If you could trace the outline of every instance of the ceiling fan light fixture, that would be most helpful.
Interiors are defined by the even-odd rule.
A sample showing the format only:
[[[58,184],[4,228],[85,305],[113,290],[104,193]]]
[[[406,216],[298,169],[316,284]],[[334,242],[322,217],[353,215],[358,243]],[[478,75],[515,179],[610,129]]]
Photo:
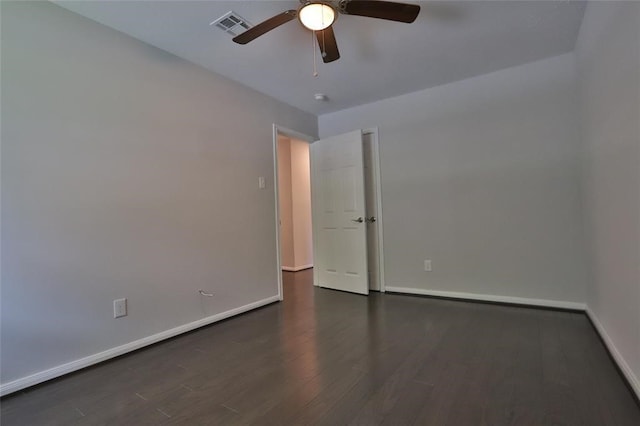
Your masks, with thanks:
[[[336,17],[336,13],[333,7],[329,4],[318,2],[311,2],[302,6],[298,12],[299,19],[303,26],[312,31],[320,31],[325,29],[333,23]]]

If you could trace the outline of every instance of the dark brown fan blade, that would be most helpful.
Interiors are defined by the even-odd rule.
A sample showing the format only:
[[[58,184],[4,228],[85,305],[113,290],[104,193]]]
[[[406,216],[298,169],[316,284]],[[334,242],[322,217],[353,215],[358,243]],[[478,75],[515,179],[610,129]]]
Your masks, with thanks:
[[[322,56],[323,62],[326,63],[332,62],[340,58],[340,56],[335,35],[333,31],[332,26],[325,29],[320,31],[316,31],[316,36],[320,49]]]
[[[420,11],[420,6],[412,4],[399,3],[384,1],[353,0],[346,3],[344,9],[347,14],[352,15],[356,15],[381,19],[407,23],[411,23],[415,21]]]
[[[239,44],[246,44],[260,36],[294,19],[297,15],[297,10],[288,10],[279,14],[260,23],[241,34],[233,38],[233,41]]]

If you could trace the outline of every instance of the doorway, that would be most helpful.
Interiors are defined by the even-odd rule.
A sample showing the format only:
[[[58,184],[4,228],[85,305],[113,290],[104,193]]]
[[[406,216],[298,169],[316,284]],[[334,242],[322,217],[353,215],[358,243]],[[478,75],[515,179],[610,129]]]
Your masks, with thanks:
[[[313,235],[311,217],[310,169],[309,145],[315,138],[275,124],[273,129],[274,175],[275,189],[277,270],[279,298],[283,300],[283,273],[302,271],[313,267]]]
[[[275,189],[276,195],[276,220],[279,298],[283,299],[283,271],[298,271],[313,268],[314,232],[311,217],[314,202],[311,192],[311,182],[314,167],[310,163],[310,148],[315,139],[311,137],[275,124],[273,128]],[[384,277],[382,218],[380,187],[378,128],[362,130],[362,148],[366,206],[366,219],[368,278],[368,286],[371,291],[385,292]],[[316,270],[313,269],[314,285],[319,286]]]
[[[280,216],[279,224],[281,265],[282,271],[296,272],[313,267],[313,242],[312,229],[310,171],[309,142],[282,134],[278,134],[278,200]]]

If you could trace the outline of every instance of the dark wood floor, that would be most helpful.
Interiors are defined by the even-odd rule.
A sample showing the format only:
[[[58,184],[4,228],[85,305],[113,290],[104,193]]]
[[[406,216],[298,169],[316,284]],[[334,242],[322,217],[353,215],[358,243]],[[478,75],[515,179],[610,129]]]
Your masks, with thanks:
[[[311,270],[297,273],[285,273],[285,301],[193,332],[31,389],[1,400],[1,425],[150,425],[169,424],[202,425],[251,424],[375,425],[379,424],[464,425],[640,425],[640,410],[585,316],[581,314],[372,293],[367,297],[314,288],[311,284]]]

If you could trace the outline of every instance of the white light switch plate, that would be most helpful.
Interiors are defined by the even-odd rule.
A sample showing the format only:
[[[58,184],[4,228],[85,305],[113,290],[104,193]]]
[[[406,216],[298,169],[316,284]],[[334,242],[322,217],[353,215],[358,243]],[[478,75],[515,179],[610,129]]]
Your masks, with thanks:
[[[431,260],[427,259],[428,260],[424,260],[424,270],[428,272],[431,272],[432,270],[432,265]]]
[[[265,178],[263,177],[259,177],[258,181],[259,187],[259,189],[265,189]]]
[[[125,298],[121,299],[117,299],[113,301],[114,318],[117,318],[122,317],[127,315],[127,300],[128,299]]]

